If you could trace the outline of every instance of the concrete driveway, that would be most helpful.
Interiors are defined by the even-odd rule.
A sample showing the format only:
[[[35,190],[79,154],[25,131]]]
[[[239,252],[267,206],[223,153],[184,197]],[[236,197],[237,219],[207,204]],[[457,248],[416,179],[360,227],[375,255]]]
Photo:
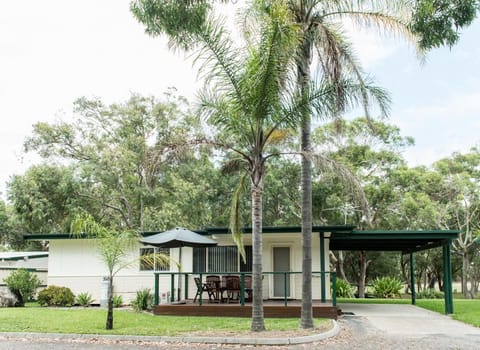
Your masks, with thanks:
[[[371,325],[379,330],[392,335],[399,335],[420,336],[441,334],[451,336],[475,336],[480,337],[480,329],[452,319],[448,316],[440,314],[411,305],[362,304],[340,304],[343,313],[347,313],[347,317],[363,317],[367,318]],[[353,313],[353,315],[348,314]]]

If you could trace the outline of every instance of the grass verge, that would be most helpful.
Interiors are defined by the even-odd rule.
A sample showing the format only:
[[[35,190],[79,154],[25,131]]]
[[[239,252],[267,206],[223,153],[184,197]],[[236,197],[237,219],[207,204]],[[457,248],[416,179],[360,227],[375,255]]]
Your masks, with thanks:
[[[250,331],[251,320],[247,318],[213,317],[154,316],[148,313],[139,313],[127,310],[114,310],[114,330],[105,331],[106,310],[90,308],[86,309],[78,308],[58,308],[26,307],[24,308],[0,308],[0,332],[32,332],[55,333],[92,334],[102,334],[160,336],[174,336],[187,335],[193,333],[197,334],[221,331],[229,332],[246,333]],[[298,329],[299,319],[265,319],[265,325],[268,331],[290,331]],[[315,327],[328,327],[330,320],[322,319],[315,319]]]

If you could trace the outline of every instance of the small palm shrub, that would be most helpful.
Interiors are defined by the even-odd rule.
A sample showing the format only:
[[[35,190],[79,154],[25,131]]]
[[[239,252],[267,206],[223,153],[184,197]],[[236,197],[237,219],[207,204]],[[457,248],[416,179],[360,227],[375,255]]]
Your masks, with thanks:
[[[443,299],[444,297],[444,293],[436,290],[432,288],[427,288],[429,289],[425,289],[416,293],[416,298],[419,299]]]
[[[114,308],[118,308],[122,306],[123,304],[123,299],[121,295],[114,295],[113,298],[113,306]]]
[[[41,286],[41,282],[37,276],[33,273],[24,269],[19,269],[12,272],[9,276],[4,279],[5,284],[10,291],[16,298],[16,302],[15,306],[24,306],[26,301],[32,298],[35,293],[37,288]]]
[[[134,310],[139,312],[140,311],[147,310],[151,308],[153,304],[153,294],[152,294],[150,289],[146,289],[140,290],[136,292],[136,297],[132,302],[132,306]]]
[[[373,283],[373,292],[376,297],[381,298],[392,298],[400,296],[400,291],[403,287],[403,284],[398,278],[386,276],[381,278],[376,278]]]
[[[353,288],[349,282],[343,279],[336,279],[336,293],[337,297],[344,298],[353,298]]]
[[[90,306],[93,302],[94,301],[92,297],[89,293],[81,293],[77,295],[76,299],[76,303],[80,305],[81,306],[86,307]]]
[[[41,291],[38,295],[38,303],[42,306],[72,306],[75,301],[75,296],[69,288],[65,287],[61,287],[52,285],[45,289]]]

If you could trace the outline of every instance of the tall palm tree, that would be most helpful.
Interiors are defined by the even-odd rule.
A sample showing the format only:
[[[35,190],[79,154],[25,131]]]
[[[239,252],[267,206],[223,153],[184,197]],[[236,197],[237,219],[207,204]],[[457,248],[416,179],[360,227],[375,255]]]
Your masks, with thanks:
[[[147,32],[154,35],[169,33],[172,45],[193,51],[208,88],[202,92],[200,105],[202,114],[209,122],[217,127],[219,132],[211,143],[222,148],[232,151],[237,156],[229,162],[229,166],[245,170],[243,180],[248,177],[250,185],[252,214],[252,247],[253,257],[252,272],[253,278],[252,331],[264,331],[262,288],[262,215],[263,183],[268,159],[281,154],[274,148],[283,130],[297,128],[300,121],[299,117],[310,111],[320,112],[324,115],[335,115],[338,111],[338,101],[332,98],[334,91],[343,90],[348,98],[341,103],[356,104],[370,98],[380,101],[385,99],[384,92],[362,81],[362,85],[347,79],[339,79],[316,87],[310,80],[308,90],[300,96],[295,88],[295,66],[297,49],[300,44],[299,29],[289,11],[286,0],[272,2],[260,0],[254,2],[245,30],[246,47],[235,48],[225,31],[221,22],[205,15],[203,24],[189,31],[184,28],[165,28],[164,13],[157,6],[171,6],[171,1],[139,0],[133,9],[136,17],[147,26]],[[231,228],[237,243],[241,243],[236,206],[233,206]],[[190,5],[197,9],[194,2]],[[199,1],[198,6],[205,4]]]
[[[355,79],[361,88],[364,83],[364,75],[348,43],[342,30],[342,22],[348,18],[355,24],[365,27],[374,27],[383,32],[389,32],[401,35],[409,39],[414,38],[409,29],[408,25],[413,9],[414,2],[401,0],[397,1],[331,0],[288,0],[289,8],[301,30],[301,39],[297,55],[297,83],[300,96],[308,96],[311,79],[311,65],[315,57],[318,62],[318,67],[323,78],[331,82],[342,80],[345,74]],[[303,253],[302,274],[302,301],[301,328],[313,328],[312,301],[312,194],[312,164],[311,125],[312,113],[305,108],[301,120],[301,142],[302,162],[301,184],[302,194],[302,249]],[[335,96],[341,110],[346,91],[340,88],[335,90]],[[369,100],[363,99],[362,103],[368,116]]]

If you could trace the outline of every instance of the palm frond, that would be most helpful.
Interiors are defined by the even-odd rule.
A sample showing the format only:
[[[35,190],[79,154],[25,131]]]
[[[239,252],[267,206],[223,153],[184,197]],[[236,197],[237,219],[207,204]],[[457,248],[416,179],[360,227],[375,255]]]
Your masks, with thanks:
[[[246,254],[243,239],[243,234],[241,230],[241,197],[246,191],[248,175],[244,173],[244,175],[240,177],[239,182],[233,194],[232,201],[230,220],[230,228],[232,235],[232,237],[237,246],[240,253],[244,262],[246,262]]]

